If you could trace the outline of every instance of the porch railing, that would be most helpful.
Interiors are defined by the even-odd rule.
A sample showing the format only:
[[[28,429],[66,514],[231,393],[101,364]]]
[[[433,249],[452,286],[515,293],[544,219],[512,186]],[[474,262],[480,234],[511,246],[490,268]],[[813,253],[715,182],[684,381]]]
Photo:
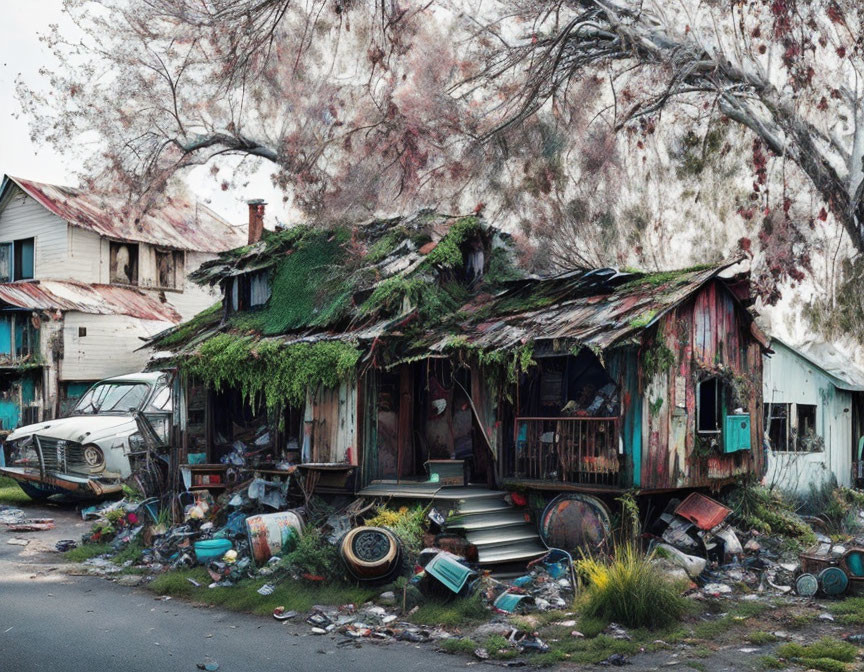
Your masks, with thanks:
[[[557,481],[582,485],[618,486],[621,463],[619,457],[620,417],[589,418],[583,417],[546,418],[530,417],[517,417],[515,421],[515,452],[512,477],[519,479]]]

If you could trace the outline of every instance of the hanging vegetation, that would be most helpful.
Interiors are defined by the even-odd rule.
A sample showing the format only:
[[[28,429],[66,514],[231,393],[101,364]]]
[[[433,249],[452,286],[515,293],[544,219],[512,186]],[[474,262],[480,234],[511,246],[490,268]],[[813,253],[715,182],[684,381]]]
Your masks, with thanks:
[[[324,341],[286,345],[278,340],[257,341],[250,337],[240,337],[230,334],[218,334],[201,345],[197,353],[184,361],[183,366],[188,374],[198,377],[217,391],[230,386],[239,389],[247,399],[262,398],[269,409],[286,402],[298,406],[305,400],[307,387],[335,387],[342,381],[354,376],[360,352],[354,344],[337,341]]]

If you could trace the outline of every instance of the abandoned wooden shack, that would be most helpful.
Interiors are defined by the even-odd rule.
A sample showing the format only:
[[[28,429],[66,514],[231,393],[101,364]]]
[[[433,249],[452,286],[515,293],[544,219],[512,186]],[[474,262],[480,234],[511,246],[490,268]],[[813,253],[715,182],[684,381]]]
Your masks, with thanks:
[[[424,212],[409,218],[372,222],[349,229],[294,228],[265,234],[260,242],[223,254],[198,269],[195,279],[222,287],[223,302],[153,340],[159,366],[177,370],[182,460],[189,461],[193,487],[225,487],[235,459],[271,476],[299,469],[318,491],[413,497],[463,497],[466,489],[520,488],[612,494],[632,489],[646,493],[691,488],[718,488],[744,476],[762,477],[765,465],[762,442],[762,356],[768,345],[748,311],[747,276],[720,277],[730,264],[651,274],[600,269],[539,278],[520,271],[512,238],[476,217],[452,217]]]

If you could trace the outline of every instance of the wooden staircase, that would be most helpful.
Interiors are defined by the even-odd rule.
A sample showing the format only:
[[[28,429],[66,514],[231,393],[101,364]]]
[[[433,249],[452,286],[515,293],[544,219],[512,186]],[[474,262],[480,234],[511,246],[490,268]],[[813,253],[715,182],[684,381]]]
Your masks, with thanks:
[[[445,531],[463,533],[468,541],[478,547],[478,563],[483,566],[500,565],[506,563],[525,562],[545,554],[547,550],[540,538],[535,525],[531,521],[527,509],[515,507],[506,500],[507,493],[502,491],[482,491],[482,496],[478,493],[458,501],[457,507],[452,511],[446,522]]]

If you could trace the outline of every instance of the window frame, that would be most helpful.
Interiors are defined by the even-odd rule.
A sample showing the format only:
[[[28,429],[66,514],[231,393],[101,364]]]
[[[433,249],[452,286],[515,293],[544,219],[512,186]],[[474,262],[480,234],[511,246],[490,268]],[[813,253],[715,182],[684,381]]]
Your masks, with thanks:
[[[109,283],[111,284],[136,287],[140,285],[140,265],[141,253],[140,244],[125,241],[109,240]],[[121,274],[116,267],[116,256],[122,246],[126,246],[130,253],[130,261],[133,259],[132,253],[134,250],[134,278],[130,280],[124,273],[122,278],[120,278]]]
[[[703,435],[714,435],[718,436],[722,434],[722,419],[723,413],[721,380],[717,377],[711,377],[704,380],[698,381],[696,389],[696,433]],[[715,387],[715,429],[702,429],[702,386],[706,383],[713,383]]]
[[[35,278],[35,237],[12,240],[12,250],[11,273],[13,281],[31,280]],[[30,263],[29,275],[24,276],[24,252],[28,243],[30,253],[29,257]]]

